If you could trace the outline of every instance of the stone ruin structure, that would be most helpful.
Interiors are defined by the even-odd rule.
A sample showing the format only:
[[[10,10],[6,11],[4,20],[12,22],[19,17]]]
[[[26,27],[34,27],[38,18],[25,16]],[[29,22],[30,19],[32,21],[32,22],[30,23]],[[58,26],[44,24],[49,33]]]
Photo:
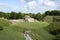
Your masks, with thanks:
[[[30,16],[27,15],[23,18],[25,19],[18,19],[8,20],[14,24],[18,23],[19,22],[40,22],[35,19],[30,17]]]
[[[24,18],[25,21],[28,22],[39,22],[35,19],[30,17],[31,16],[26,15]]]

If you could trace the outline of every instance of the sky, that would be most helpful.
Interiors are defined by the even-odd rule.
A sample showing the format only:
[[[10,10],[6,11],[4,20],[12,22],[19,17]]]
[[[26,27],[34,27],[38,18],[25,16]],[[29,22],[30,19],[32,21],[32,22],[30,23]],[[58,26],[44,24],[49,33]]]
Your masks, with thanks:
[[[48,10],[60,10],[60,0],[0,0],[0,11],[6,12],[10,12],[13,11],[18,12],[31,13],[37,13],[38,12],[43,13]]]

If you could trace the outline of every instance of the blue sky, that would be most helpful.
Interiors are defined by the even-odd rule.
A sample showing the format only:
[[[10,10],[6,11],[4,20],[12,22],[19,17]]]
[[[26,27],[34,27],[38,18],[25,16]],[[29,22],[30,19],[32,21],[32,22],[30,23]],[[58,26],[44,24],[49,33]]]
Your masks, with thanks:
[[[0,0],[0,11],[7,12],[16,11],[14,12],[19,12],[30,13],[28,12],[34,13],[41,12],[42,13],[48,10],[60,10],[60,0]]]

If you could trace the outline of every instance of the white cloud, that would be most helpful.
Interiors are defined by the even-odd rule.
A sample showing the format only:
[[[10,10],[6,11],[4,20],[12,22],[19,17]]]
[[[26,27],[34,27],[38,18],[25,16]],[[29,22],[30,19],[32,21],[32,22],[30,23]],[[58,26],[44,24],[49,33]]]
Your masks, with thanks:
[[[22,1],[22,3],[26,1],[24,0],[20,0],[21,3]]]
[[[37,2],[41,5],[50,6],[55,6],[57,4],[53,1],[49,0],[37,0],[40,2]]]
[[[56,9],[56,3],[54,1],[48,0],[34,0],[26,2],[28,0],[21,0],[26,3],[24,4],[28,4],[26,6],[26,11],[27,10],[30,12],[35,12],[33,11],[37,12],[41,11],[39,12],[43,11]],[[24,11],[25,9],[25,8],[23,9]]]
[[[52,1],[46,1],[45,4],[47,6],[55,6],[56,4]]]
[[[55,0],[56,1],[48,0],[18,0],[20,1],[20,5],[18,6],[15,5],[15,6],[8,5],[4,3],[0,3],[0,8],[6,9],[6,8],[10,10],[16,11],[27,12],[40,12],[48,10],[60,9],[60,2],[58,2]]]
[[[36,1],[32,1],[27,3],[29,5],[27,5],[30,9],[34,9],[37,4]]]

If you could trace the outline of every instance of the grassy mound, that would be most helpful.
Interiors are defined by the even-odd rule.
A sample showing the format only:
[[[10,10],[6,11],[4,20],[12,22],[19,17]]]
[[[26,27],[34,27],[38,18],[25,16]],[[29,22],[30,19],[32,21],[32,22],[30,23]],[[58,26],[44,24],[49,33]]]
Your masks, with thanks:
[[[46,16],[46,18],[45,16],[43,20],[46,22],[50,22],[49,23],[53,22],[53,16]]]
[[[12,23],[10,22],[6,19],[1,19],[0,17],[0,29],[3,29],[1,30],[0,31],[0,40],[24,40],[23,33],[15,31],[13,31],[15,30],[11,28],[14,27],[10,24]]]
[[[0,18],[0,26],[8,26],[12,23],[6,19],[2,18]]]

